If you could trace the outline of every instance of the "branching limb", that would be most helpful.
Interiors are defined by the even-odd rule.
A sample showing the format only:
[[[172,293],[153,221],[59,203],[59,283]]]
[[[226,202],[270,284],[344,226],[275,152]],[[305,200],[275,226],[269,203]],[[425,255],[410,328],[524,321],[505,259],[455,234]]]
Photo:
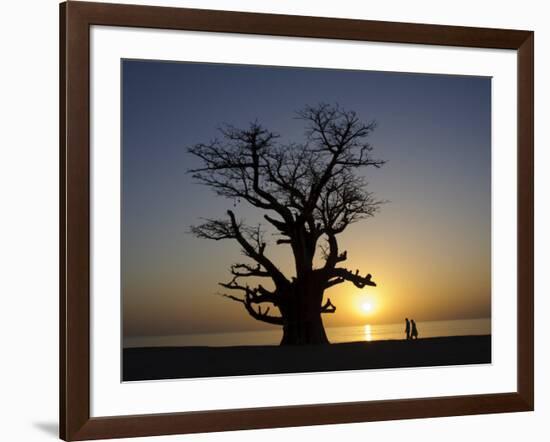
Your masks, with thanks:
[[[216,240],[235,238],[234,228],[228,220],[208,219],[204,219],[204,221],[201,225],[195,226],[191,226],[190,230],[192,234],[199,238],[202,238]],[[237,228],[240,228],[240,224],[238,224]]]
[[[277,220],[273,218],[266,214],[265,213],[264,218],[280,231],[283,234],[288,234],[289,232],[289,225],[282,221]]]
[[[191,227],[191,231],[196,237],[216,240],[229,239],[236,239],[243,249],[245,254],[256,262],[260,267],[254,269],[251,267],[247,269],[241,265],[240,268],[232,268],[233,275],[240,270],[244,271],[241,276],[267,276],[271,277],[276,285],[281,286],[288,285],[289,283],[282,273],[270,259],[264,254],[266,246],[260,227],[249,227],[244,225],[242,221],[238,221],[232,211],[228,211],[229,220],[206,219],[204,223],[200,225]]]
[[[337,263],[347,260],[347,250],[339,254],[337,239],[336,241],[336,236],[332,231],[328,231],[327,235],[328,249],[326,247],[324,250],[325,258],[326,262],[324,267],[325,271],[329,272],[334,269]]]
[[[266,269],[270,274],[276,284],[281,286],[290,284],[284,276],[271,260],[266,257],[263,252],[265,247],[265,243],[257,250],[247,241],[242,232],[233,212],[229,210],[228,214],[230,218],[230,222],[234,233],[234,237],[243,248],[246,254]]]
[[[244,292],[247,300],[247,302],[257,304],[268,302],[278,306],[279,303],[279,296],[274,293],[269,291],[262,286],[261,285],[255,288],[251,288],[247,285],[245,286],[233,281],[228,283],[219,283],[219,285],[227,289],[232,290],[238,290]]]
[[[346,281],[352,282],[356,287],[361,288],[367,286],[371,286],[375,287],[376,283],[371,280],[372,276],[371,274],[368,274],[364,277],[360,275],[358,270],[354,273],[346,269],[342,268],[336,268],[331,271],[330,278],[340,278]]]
[[[245,289],[246,292],[244,298],[240,298],[236,296],[225,294],[221,295],[225,297],[234,301],[242,303],[250,316],[257,320],[268,323],[276,325],[283,325],[283,317],[277,316],[269,315],[270,308],[267,306],[264,312],[259,304],[257,310],[254,308],[253,304],[258,304],[264,301],[258,301],[258,297],[255,297],[252,293]]]
[[[277,196],[265,186],[270,184],[264,177],[267,165],[262,155],[273,147],[278,135],[265,129],[257,123],[252,123],[248,129],[243,130],[227,125],[219,129],[223,137],[223,142],[217,139],[209,143],[198,143],[187,150],[202,161],[203,166],[198,168],[189,170],[195,180],[215,190],[218,195],[234,199],[244,199],[254,206],[264,209],[276,211],[280,215],[288,222],[292,222],[292,216],[284,201],[280,201]]]
[[[332,279],[331,279],[326,282],[325,287],[325,288],[329,288],[336,285],[346,282],[347,281],[343,278],[338,278],[340,277]]]
[[[261,265],[259,264],[254,267],[247,264],[239,263],[231,265],[231,273],[235,278],[246,277],[271,277],[270,273],[261,269]]]

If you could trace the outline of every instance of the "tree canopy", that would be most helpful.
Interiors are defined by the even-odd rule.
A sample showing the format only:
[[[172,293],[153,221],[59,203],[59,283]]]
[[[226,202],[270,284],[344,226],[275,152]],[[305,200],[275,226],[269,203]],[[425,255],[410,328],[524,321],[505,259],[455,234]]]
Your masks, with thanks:
[[[215,240],[231,239],[237,242],[251,262],[233,264],[230,269],[233,279],[220,285],[232,292],[240,292],[241,296],[225,294],[228,298],[243,303],[248,313],[257,320],[285,326],[289,314],[285,313],[297,299],[316,298],[310,302],[318,304],[318,313],[333,313],[336,309],[329,300],[322,305],[324,289],[349,281],[359,288],[375,285],[370,274],[361,275],[338,265],[347,259],[347,252],[339,250],[337,237],[351,224],[374,215],[382,203],[369,192],[364,176],[357,173],[359,169],[370,167],[380,168],[385,162],[372,156],[373,148],[367,140],[376,126],[375,121],[363,122],[354,111],[346,110],[336,105],[305,106],[296,116],[305,123],[305,136],[303,142],[281,143],[280,136],[254,121],[244,130],[227,124],[219,129],[220,136],[208,143],[199,143],[189,148],[189,152],[201,160],[202,166],[189,171],[196,181],[211,188],[219,196],[243,201],[265,212],[263,217],[277,232],[276,246],[287,245],[292,248],[297,276],[288,278],[268,256],[265,233],[261,226],[248,226],[229,209],[225,218],[206,220],[190,229],[197,237]],[[268,291],[261,283],[250,287],[248,278],[268,278],[276,288]],[[324,261],[322,267],[314,268],[314,258],[317,250],[321,251]],[[280,315],[269,315],[271,305],[279,308]]]

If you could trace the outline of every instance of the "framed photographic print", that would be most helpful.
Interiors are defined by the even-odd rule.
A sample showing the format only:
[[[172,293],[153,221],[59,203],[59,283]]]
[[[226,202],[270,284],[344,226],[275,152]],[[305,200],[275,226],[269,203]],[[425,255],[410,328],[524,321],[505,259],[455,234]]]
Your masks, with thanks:
[[[60,316],[60,438],[77,440],[533,410],[533,32],[81,2],[61,3],[60,62],[61,215]]]

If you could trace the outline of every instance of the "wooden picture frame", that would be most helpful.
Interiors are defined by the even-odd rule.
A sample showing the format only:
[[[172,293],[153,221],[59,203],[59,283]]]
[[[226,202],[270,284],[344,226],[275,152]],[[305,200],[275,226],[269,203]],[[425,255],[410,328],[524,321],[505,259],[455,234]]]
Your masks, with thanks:
[[[79,440],[280,427],[523,411],[534,410],[534,359],[533,234],[534,54],[534,33],[529,31],[506,30],[325,18],[110,4],[71,1],[60,5],[60,398],[60,437],[65,440]],[[407,43],[516,50],[518,58],[518,133],[517,286],[518,335],[517,340],[517,391],[477,395],[257,408],[126,416],[90,417],[90,146],[89,141],[90,29],[93,25],[203,31],[399,43]]]

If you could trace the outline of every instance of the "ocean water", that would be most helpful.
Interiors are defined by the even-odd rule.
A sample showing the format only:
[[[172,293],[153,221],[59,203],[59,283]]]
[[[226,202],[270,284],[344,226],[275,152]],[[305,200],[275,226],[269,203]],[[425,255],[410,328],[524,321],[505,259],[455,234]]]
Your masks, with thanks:
[[[250,345],[279,345],[283,331],[279,329],[252,331],[217,333],[175,335],[165,336],[125,337],[123,344],[125,348],[134,347],[178,346],[227,346]],[[331,343],[404,339],[405,322],[398,324],[371,325],[367,324],[358,326],[338,327],[327,327],[326,332]],[[416,322],[419,333],[419,338],[449,336],[478,335],[486,335],[491,334],[491,318],[478,319]]]

